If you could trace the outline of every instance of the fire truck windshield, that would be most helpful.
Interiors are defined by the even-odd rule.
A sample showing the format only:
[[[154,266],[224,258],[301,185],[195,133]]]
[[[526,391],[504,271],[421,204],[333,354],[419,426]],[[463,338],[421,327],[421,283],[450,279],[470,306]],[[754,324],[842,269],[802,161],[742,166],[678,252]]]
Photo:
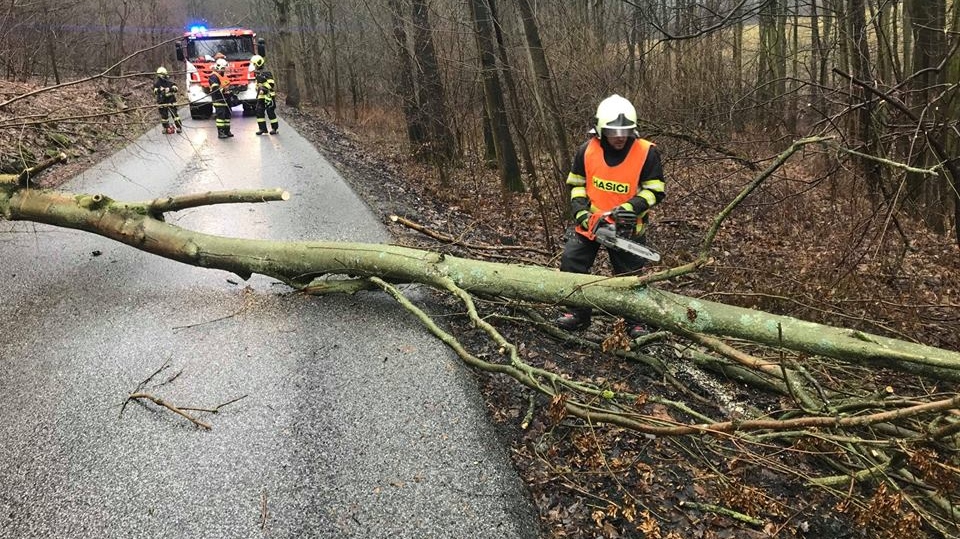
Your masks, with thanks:
[[[187,42],[187,57],[193,59],[204,59],[212,62],[216,53],[223,53],[227,60],[248,60],[254,53],[254,45],[252,36],[237,36],[233,37],[223,37],[193,38]]]

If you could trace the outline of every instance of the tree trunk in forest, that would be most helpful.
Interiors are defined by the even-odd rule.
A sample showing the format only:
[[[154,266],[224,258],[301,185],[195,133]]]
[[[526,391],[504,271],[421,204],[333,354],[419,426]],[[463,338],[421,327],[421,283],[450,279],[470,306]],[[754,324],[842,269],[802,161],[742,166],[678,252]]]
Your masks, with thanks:
[[[407,139],[415,150],[427,141],[426,128],[423,123],[417,98],[418,92],[415,87],[413,76],[416,70],[408,45],[405,20],[399,0],[389,0],[388,4],[391,14],[393,36],[396,48],[396,68],[395,89],[397,97],[401,102],[406,124]]]
[[[517,0],[526,43],[526,48],[533,74],[531,85],[547,143],[555,163],[554,177],[561,187],[565,179],[565,173],[569,167],[568,142],[566,131],[554,89],[554,83],[544,51],[536,18],[529,0]]]
[[[54,76],[55,84],[59,85],[61,83],[58,65],[58,59],[56,53],[56,37],[55,30],[57,27],[50,16],[48,5],[45,0],[41,5],[43,18],[47,26],[44,39],[47,53],[49,58],[51,68]]]
[[[937,107],[930,107],[930,101],[942,91],[936,86],[944,82],[944,73],[938,67],[944,59],[947,51],[945,35],[946,25],[946,8],[943,0],[912,0],[905,4],[905,10],[909,12],[912,23],[914,45],[912,63],[914,71],[911,85],[912,93],[909,103],[915,114],[927,124],[937,125],[945,121],[955,121],[956,117],[943,117]],[[915,206],[916,213],[934,230],[941,233],[945,232],[950,218],[952,202],[954,198],[949,181],[926,178],[917,174],[907,174],[908,198]],[[936,163],[938,157],[924,147],[915,162],[921,167]],[[931,131],[932,136],[942,138],[939,127],[921,128]]]
[[[319,27],[315,4],[305,2],[296,4],[296,9],[299,19],[307,24],[300,25],[299,33],[301,41],[301,45],[309,60],[301,64],[306,101],[317,104],[320,100],[318,70],[314,65],[321,56],[316,36],[307,30]]]
[[[960,246],[960,178],[951,174],[949,180],[950,191],[952,195],[954,233]],[[950,118],[960,118],[960,89],[953,87],[946,92],[944,97],[945,107],[945,117]],[[954,54],[948,58],[945,75],[947,81],[960,81],[960,55]],[[960,137],[951,130],[947,133],[945,147],[947,156],[952,157],[960,155]],[[960,31],[960,9],[952,9],[951,14],[951,19],[949,27],[952,35],[957,36]]]
[[[338,120],[342,118],[342,95],[340,79],[338,41],[337,27],[333,10],[335,6],[330,2],[326,2],[325,5],[327,13],[327,24],[329,28],[328,37],[328,41],[330,53],[330,71],[332,83],[332,89],[334,105],[334,115]]]
[[[487,107],[502,185],[506,192],[521,192],[525,190],[521,176],[520,168],[510,129],[497,67],[491,13],[485,0],[470,0],[471,16],[475,26],[476,39],[480,58],[485,102]]]
[[[867,40],[867,31],[864,0],[848,0],[848,38],[846,44],[851,68],[857,80],[873,80],[870,56]],[[858,106],[858,113],[851,117],[851,132],[855,141],[862,145],[861,152],[873,156],[876,149],[873,121],[874,97],[860,89],[850,95],[852,99],[851,106]],[[861,159],[860,166],[871,193],[878,194],[884,192],[881,166],[875,159]]]
[[[845,361],[886,367],[943,380],[960,381],[960,352],[951,351],[688,297],[640,284],[637,277],[612,278],[558,271],[544,267],[469,260],[438,253],[388,245],[324,242],[291,242],[220,237],[184,229],[163,220],[164,213],[217,203],[250,203],[289,199],[289,194],[281,190],[215,192],[134,203],[114,201],[104,195],[87,195],[26,189],[16,183],[16,176],[0,177],[0,218],[29,221],[91,232],[185,264],[230,271],[245,279],[256,273],[275,278],[297,288],[311,286],[340,291],[363,289],[365,277],[378,277],[389,282],[417,282],[448,290],[451,285],[478,295],[496,296],[556,305],[590,306],[615,315],[651,322],[664,329],[684,333],[721,335]],[[318,280],[327,275],[352,276],[355,280]]]
[[[765,3],[760,11],[759,22],[759,49],[757,79],[758,95],[761,101],[772,104],[779,103],[785,92],[786,84],[786,45],[785,24],[786,16],[783,8],[786,0],[773,0]],[[771,118],[780,118],[780,111],[766,109],[764,121],[769,122]]]
[[[514,128],[521,159],[524,165],[524,170],[533,183],[536,175],[536,169],[525,134],[528,130],[528,122],[525,116],[519,112],[525,109],[519,97],[511,63],[508,57],[501,24],[496,5],[496,0],[487,0],[489,5],[498,61],[498,71],[501,75],[507,90],[506,94],[510,105],[507,116]]]
[[[296,71],[297,64],[294,58],[293,48],[290,38],[289,22],[290,8],[290,0],[274,0],[277,16],[277,23],[279,42],[284,69],[283,77],[286,94],[285,104],[296,109],[300,106],[300,94]]]
[[[492,169],[498,167],[498,161],[495,138],[494,136],[490,112],[488,110],[489,107],[485,100],[482,104],[481,127],[482,135],[484,144],[483,147],[484,152],[483,157],[483,162],[487,167]]]
[[[447,110],[444,84],[438,65],[427,3],[423,0],[413,0],[413,33],[415,64],[418,68],[415,72],[418,77],[419,99],[422,114],[426,116],[422,123],[428,127],[429,141],[430,146],[424,154],[438,168],[443,169],[453,160],[455,153],[455,144],[450,123],[452,119]]]
[[[902,11],[903,33],[902,31],[903,41],[903,54],[902,58],[903,72],[905,77],[914,71],[913,61],[914,33],[914,23],[908,5],[909,1],[904,4]]]
[[[822,19],[822,31],[820,41],[821,45],[820,52],[820,62],[818,74],[816,79],[819,86],[825,88],[828,82],[829,68],[830,52],[834,47],[826,48],[823,44],[834,42],[837,25],[834,20],[833,14],[823,13]],[[828,0],[822,5],[826,6]],[[827,115],[825,110],[824,115]]]
[[[820,28],[820,19],[817,6],[818,0],[811,0],[809,6],[811,54],[810,55],[810,77],[814,83],[811,97],[812,111],[808,110],[809,113],[817,115],[817,118],[810,118],[811,122],[819,121],[819,117],[824,115],[824,95],[822,77],[820,76],[822,59],[824,55],[822,48]]]
[[[787,13],[787,0],[773,0],[776,6],[775,29],[776,33],[775,42],[775,70],[777,78],[776,83],[776,88],[777,96],[785,96],[787,88],[787,49],[788,43],[786,31]]]
[[[885,33],[889,38],[889,53],[891,62],[892,76],[892,81],[897,82],[901,81],[903,78],[902,62],[899,53],[901,45],[902,28],[900,23],[899,8],[899,1],[893,1],[886,7],[887,15],[886,19],[887,27]]]
[[[512,107],[508,116],[512,121],[525,171],[528,179],[525,183],[537,205],[544,231],[544,244],[553,247],[555,243],[551,230],[551,226],[547,207],[548,203],[540,186],[537,169],[526,134],[530,131],[529,127],[530,121],[525,113],[529,106],[520,99],[512,67],[509,59],[495,0],[488,0],[492,19],[501,74],[508,91],[507,94]]]
[[[848,73],[852,70],[849,57],[849,48],[847,45],[849,42],[849,23],[847,19],[847,0],[833,0],[832,2],[835,12],[835,35],[833,36],[837,54],[835,58],[834,66]]]
[[[734,72],[733,77],[735,77],[734,86],[737,96],[742,95],[744,87],[743,47],[744,41],[744,23],[741,16],[737,14],[737,21],[732,30],[732,48],[731,55],[733,60]],[[733,122],[738,129],[743,127],[743,115],[735,115]]]
[[[126,56],[125,36],[127,20],[129,16],[130,8],[128,0],[120,0],[120,7],[116,10],[119,20],[116,26],[116,30],[111,32],[112,37],[118,48],[116,58],[112,61],[117,61]],[[117,75],[123,76],[125,66],[122,64],[117,67]]]
[[[799,111],[799,96],[802,86],[800,82],[802,79],[802,75],[800,67],[801,63],[800,59],[801,53],[799,33],[800,23],[800,11],[801,9],[800,0],[794,0],[791,21],[791,28],[790,51],[791,63],[787,119],[787,124],[788,132],[797,134]]]
[[[875,66],[875,77],[881,84],[891,84],[892,78],[892,63],[890,60],[890,43],[886,31],[887,6],[881,6],[879,13],[873,4],[868,3],[869,15],[869,21],[872,25],[874,34],[877,42]]]

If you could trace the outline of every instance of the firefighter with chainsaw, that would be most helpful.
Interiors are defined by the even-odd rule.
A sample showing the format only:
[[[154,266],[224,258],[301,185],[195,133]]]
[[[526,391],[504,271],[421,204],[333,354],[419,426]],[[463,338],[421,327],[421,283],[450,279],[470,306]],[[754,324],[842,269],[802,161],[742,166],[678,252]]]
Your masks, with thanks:
[[[659,261],[659,255],[644,246],[648,211],[664,199],[664,180],[660,154],[656,146],[638,136],[636,110],[628,99],[615,94],[601,101],[597,109],[592,137],[578,148],[566,182],[570,189],[571,208],[576,226],[573,233],[568,235],[561,261],[560,271],[589,274],[601,246],[607,248],[614,275],[634,274],[649,261]],[[591,324],[592,308],[577,306],[554,321],[558,327],[568,330],[582,330]],[[636,339],[649,331],[641,322],[627,320],[626,331],[631,339]]]
[[[269,118],[270,128],[269,133],[275,136],[278,132],[278,122],[275,99],[276,95],[276,84],[271,72],[265,68],[265,58],[260,55],[253,55],[250,61],[255,74],[257,90],[257,101],[255,111],[258,128],[256,135],[262,135],[268,133],[267,126],[267,118]]]
[[[235,136],[231,133],[231,111],[230,100],[231,82],[226,76],[226,71],[228,64],[225,59],[221,58],[215,61],[213,69],[209,78],[210,94],[214,111],[216,125],[218,134],[218,138],[222,139]]]
[[[156,71],[156,79],[153,89],[160,114],[163,133],[165,134],[182,133],[182,124],[178,112],[176,104],[176,95],[178,91],[178,87],[169,77],[167,69],[161,65]]]

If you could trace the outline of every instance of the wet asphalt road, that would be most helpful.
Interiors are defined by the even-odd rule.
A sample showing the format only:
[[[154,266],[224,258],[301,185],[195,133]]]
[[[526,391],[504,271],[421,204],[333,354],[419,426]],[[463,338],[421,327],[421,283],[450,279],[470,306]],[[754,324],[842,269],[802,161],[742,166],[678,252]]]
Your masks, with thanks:
[[[488,419],[472,376],[453,355],[383,293],[311,298],[290,294],[288,287],[259,275],[246,282],[229,273],[182,265],[91,234],[27,223],[0,223],[0,537],[141,538],[357,537],[372,538],[536,538],[535,515]],[[254,137],[255,120],[234,116],[235,139],[218,141],[213,122],[185,120],[185,134],[165,136],[154,130],[62,187],[71,192],[103,193],[121,201],[226,189],[283,187],[292,193],[291,201],[198,208],[167,216],[169,221],[198,231],[238,237],[302,240],[390,241],[382,226],[311,145],[281,122],[279,136]],[[216,414],[200,413],[213,430],[201,431],[182,418],[152,405],[129,404],[120,415],[125,397],[165,364],[145,391],[179,406],[211,408],[241,397]]]

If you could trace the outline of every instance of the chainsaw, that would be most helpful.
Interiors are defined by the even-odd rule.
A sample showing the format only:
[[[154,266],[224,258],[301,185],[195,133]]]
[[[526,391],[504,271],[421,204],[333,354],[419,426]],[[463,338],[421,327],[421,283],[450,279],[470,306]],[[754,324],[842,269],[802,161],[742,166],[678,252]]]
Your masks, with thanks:
[[[661,259],[660,254],[639,243],[630,240],[617,233],[617,224],[611,212],[598,212],[590,215],[586,237],[597,242],[606,247],[624,251],[657,263]]]

